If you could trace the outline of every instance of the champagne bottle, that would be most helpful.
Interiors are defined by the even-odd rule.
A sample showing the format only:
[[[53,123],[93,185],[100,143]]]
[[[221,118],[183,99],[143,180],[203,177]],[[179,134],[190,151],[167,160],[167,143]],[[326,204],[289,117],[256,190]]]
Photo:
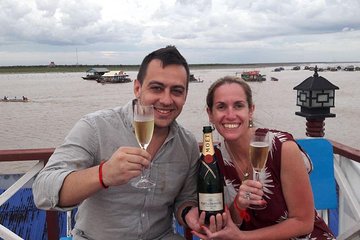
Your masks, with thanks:
[[[198,197],[198,204],[199,214],[204,211],[206,215],[205,218],[205,224],[209,224],[209,220],[211,216],[224,212],[224,191],[223,178],[218,164],[212,137],[212,126],[203,126],[203,140],[202,153],[200,157],[200,165],[199,170],[197,187]]]

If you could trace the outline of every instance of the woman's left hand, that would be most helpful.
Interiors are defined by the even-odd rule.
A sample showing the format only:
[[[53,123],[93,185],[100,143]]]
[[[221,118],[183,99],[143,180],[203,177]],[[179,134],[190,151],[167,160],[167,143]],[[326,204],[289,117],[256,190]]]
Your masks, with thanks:
[[[264,193],[263,190],[263,186],[259,181],[251,180],[244,180],[239,188],[238,193],[235,199],[235,201],[239,201],[237,203],[239,207],[243,209],[249,207],[250,204],[258,205],[262,205],[267,203],[266,202],[263,198]]]

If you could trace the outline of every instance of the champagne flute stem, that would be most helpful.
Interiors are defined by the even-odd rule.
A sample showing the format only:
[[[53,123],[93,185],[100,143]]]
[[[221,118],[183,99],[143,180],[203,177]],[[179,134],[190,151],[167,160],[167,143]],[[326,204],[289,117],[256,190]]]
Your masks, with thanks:
[[[141,180],[142,180],[146,178],[145,169],[144,165],[142,168],[140,179]],[[142,146],[140,147],[144,150],[146,150],[146,146]]]
[[[254,172],[254,180],[261,182],[260,181],[260,174],[257,170],[255,171]]]

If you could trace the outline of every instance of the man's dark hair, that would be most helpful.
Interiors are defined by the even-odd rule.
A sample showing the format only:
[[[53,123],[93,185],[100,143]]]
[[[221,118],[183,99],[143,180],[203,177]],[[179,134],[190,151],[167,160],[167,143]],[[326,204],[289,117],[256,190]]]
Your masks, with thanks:
[[[189,67],[186,60],[185,59],[176,48],[175,46],[169,45],[164,48],[161,48],[152,52],[145,57],[142,62],[137,76],[137,80],[142,84],[144,80],[149,63],[153,60],[156,59],[160,60],[162,63],[162,67],[164,68],[169,65],[175,64],[176,65],[180,65],[184,66],[185,69],[187,74],[187,79],[186,88],[188,89],[190,70],[189,72]]]

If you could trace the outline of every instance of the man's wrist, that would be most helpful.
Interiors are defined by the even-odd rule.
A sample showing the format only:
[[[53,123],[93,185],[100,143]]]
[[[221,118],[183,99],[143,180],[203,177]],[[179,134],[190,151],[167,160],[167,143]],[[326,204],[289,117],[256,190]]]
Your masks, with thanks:
[[[181,218],[186,227],[188,227],[188,225],[186,221],[186,218],[185,218],[188,213],[193,207],[194,206],[187,206],[182,210],[181,214]]]

